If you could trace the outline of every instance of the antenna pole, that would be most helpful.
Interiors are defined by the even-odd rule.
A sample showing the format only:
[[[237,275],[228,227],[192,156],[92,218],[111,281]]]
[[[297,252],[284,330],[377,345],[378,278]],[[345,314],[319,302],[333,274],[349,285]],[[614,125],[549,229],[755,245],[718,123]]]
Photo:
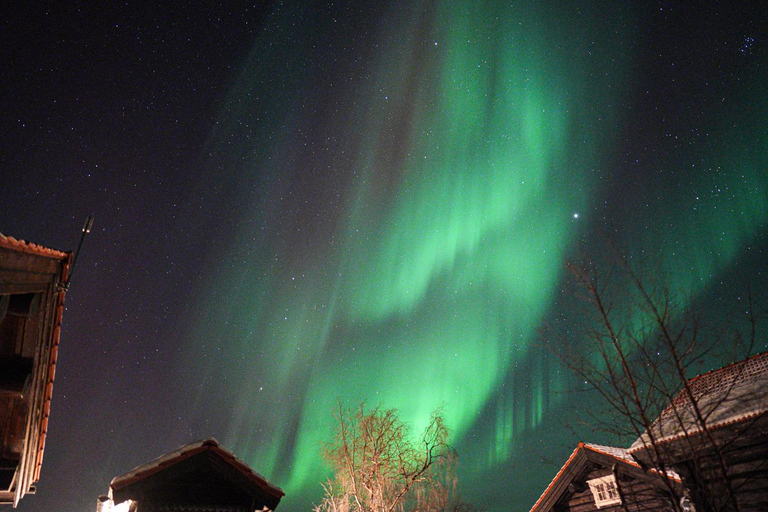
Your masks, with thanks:
[[[83,243],[85,239],[86,235],[90,233],[93,225],[94,217],[91,213],[87,218],[82,229],[81,235],[68,276],[67,282],[62,284],[62,289],[67,290],[71,281],[78,258],[80,254]]]

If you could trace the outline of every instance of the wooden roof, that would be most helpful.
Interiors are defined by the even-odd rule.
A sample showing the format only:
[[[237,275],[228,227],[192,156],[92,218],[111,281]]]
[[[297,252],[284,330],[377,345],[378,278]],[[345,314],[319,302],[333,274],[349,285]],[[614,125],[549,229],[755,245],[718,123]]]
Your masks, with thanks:
[[[22,240],[17,239],[13,237],[4,235],[0,232],[0,247],[20,252],[63,260],[69,258],[69,253],[63,252],[58,250],[47,248],[43,246]]]
[[[213,438],[203,440],[187,444],[148,463],[135,468],[126,474],[115,477],[110,483],[110,493],[113,497],[120,494],[125,489],[151,477],[203,452],[209,452],[215,455],[242,475],[250,482],[267,493],[275,499],[279,501],[285,494],[282,489],[269,483],[267,479],[242,462],[232,453],[220,446],[217,440]],[[118,498],[116,502],[122,501]]]

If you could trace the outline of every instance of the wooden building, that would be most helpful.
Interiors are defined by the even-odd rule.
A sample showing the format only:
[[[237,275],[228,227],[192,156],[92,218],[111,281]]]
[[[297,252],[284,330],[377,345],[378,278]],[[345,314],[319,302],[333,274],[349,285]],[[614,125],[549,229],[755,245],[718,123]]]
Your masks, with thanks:
[[[624,449],[593,444],[579,443],[577,447],[533,507],[530,512],[565,512],[620,511],[624,512],[645,511],[673,511],[672,496],[681,495],[683,491],[680,476],[668,471],[666,477],[656,470],[646,470]]]
[[[680,475],[698,511],[719,510],[731,510],[750,511],[768,511],[768,351],[688,380],[688,389],[682,390],[662,412],[649,429],[653,433],[655,448],[651,445],[649,433],[645,432],[627,451],[641,462],[650,465],[655,458],[674,468]]]
[[[128,473],[114,478],[110,484],[109,495],[100,497],[97,510],[101,512],[210,512],[250,512],[275,510],[284,494],[281,489],[271,484],[263,477],[219,445],[215,439],[211,438],[186,445]]]
[[[0,504],[16,505],[25,494],[35,492],[34,484],[39,480],[47,429],[60,334],[67,274],[71,258],[70,254],[45,248],[0,234]]]
[[[533,507],[530,512],[639,510],[658,511],[678,510],[704,512],[768,512],[768,351],[691,379],[646,431],[627,450],[581,443]],[[662,466],[671,469],[664,473],[654,468]]]

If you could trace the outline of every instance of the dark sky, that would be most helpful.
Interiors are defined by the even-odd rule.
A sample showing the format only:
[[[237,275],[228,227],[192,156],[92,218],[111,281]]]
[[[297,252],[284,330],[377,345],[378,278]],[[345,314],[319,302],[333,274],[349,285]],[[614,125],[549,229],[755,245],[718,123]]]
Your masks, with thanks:
[[[619,2],[425,2],[239,2],[167,5],[65,3],[7,8],[0,24],[4,59],[0,71],[0,232],[58,249],[75,249],[85,216],[95,214],[67,299],[47,446],[37,495],[24,498],[19,510],[91,511],[113,477],[190,441],[213,436],[288,493],[280,509],[305,510],[321,495],[320,443],[328,438],[334,404],[364,401],[397,409],[416,429],[442,404],[459,453],[464,494],[489,510],[528,510],[579,440],[602,442],[563,431],[562,421],[586,406],[563,398],[572,378],[535,342],[540,327],[564,318],[570,299],[562,294],[565,261],[606,234],[630,254],[659,261],[672,286],[690,290],[698,304],[717,304],[735,276],[765,291],[768,208],[768,6],[764,3]]]

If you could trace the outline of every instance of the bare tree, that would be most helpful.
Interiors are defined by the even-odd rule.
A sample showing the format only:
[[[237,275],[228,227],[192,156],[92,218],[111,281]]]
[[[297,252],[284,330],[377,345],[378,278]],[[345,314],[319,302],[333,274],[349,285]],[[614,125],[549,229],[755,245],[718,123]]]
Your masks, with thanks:
[[[324,458],[333,469],[333,476],[324,486],[325,496],[315,512],[421,512],[466,511],[469,507],[456,499],[455,452],[448,444],[448,432],[440,411],[435,412],[423,433],[415,440],[411,438],[409,429],[399,418],[396,410],[375,408],[368,411],[363,404],[349,411],[340,405],[336,413],[337,425],[334,441],[324,447]]]
[[[575,324],[568,322],[568,329],[550,330],[548,341],[557,340],[555,352],[566,366],[576,374],[583,385],[601,395],[608,410],[591,416],[591,423],[619,439],[636,439],[641,462],[659,471],[669,496],[671,509],[683,511],[679,486],[674,485],[672,470],[683,474],[685,485],[696,490],[691,497],[698,512],[740,511],[738,492],[729,476],[728,446],[734,441],[712,432],[710,417],[724,403],[734,398],[732,389],[720,390],[716,396],[703,397],[692,389],[689,378],[699,373],[704,361],[716,359],[716,352],[731,351],[729,359],[735,360],[733,353],[749,354],[754,348],[758,315],[750,298],[747,305],[746,329],[738,329],[707,324],[702,311],[692,308],[689,296],[677,294],[668,286],[660,273],[648,273],[635,270],[626,260],[619,260],[604,273],[592,262],[568,265],[585,307],[576,316]],[[675,445],[686,453],[672,455],[660,441],[674,431],[683,441]],[[687,460],[685,467],[676,465],[682,457]],[[738,378],[728,386],[735,386]]]

